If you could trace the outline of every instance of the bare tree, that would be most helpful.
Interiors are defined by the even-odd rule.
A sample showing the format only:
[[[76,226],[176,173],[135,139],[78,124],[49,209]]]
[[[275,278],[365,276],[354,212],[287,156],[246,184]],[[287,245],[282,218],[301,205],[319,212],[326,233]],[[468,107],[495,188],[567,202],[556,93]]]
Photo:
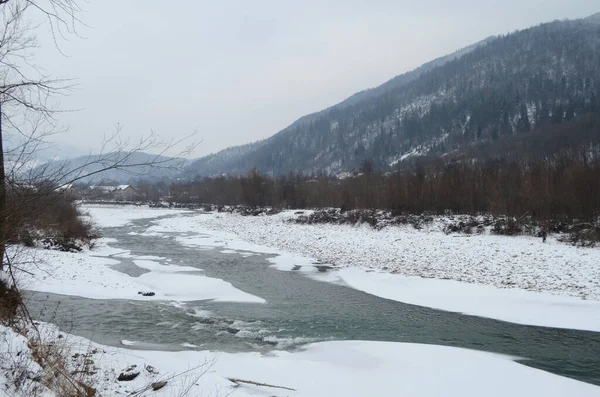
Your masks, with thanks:
[[[60,90],[60,82],[53,81],[42,75],[33,64],[31,51],[36,44],[34,29],[27,21],[25,17],[26,11],[36,4],[30,1],[10,0],[0,0],[0,15],[3,30],[0,41],[0,168],[0,271],[4,266],[5,241],[6,229],[6,165],[4,153],[4,141],[10,128],[13,133],[27,136],[22,124],[18,118],[27,119],[28,115],[35,113],[43,119],[50,119],[52,112],[52,108],[48,106],[48,97]]]
[[[28,169],[36,153],[47,144],[50,136],[61,131],[56,118],[57,114],[66,111],[59,108],[57,100],[71,91],[75,85],[73,80],[57,79],[45,75],[34,61],[34,50],[37,45],[35,32],[43,24],[49,24],[57,51],[61,53],[60,42],[68,35],[78,35],[78,27],[84,26],[79,18],[81,10],[76,0],[0,0],[0,25],[2,29],[0,36],[0,272],[6,264],[5,256],[7,208],[7,189],[16,184],[33,184],[43,187],[40,192],[49,192],[55,189],[110,170],[131,170],[132,175],[137,175],[135,169],[143,166],[147,173],[152,168],[179,169],[182,164],[163,157],[165,153],[173,151],[184,142],[190,142],[190,137],[179,140],[162,140],[153,132],[135,142],[122,138],[120,127],[106,137],[99,153],[88,157],[89,161],[74,167],[67,164],[58,165],[50,163],[44,166]],[[159,151],[154,157],[136,162],[135,153],[148,150]],[[186,157],[196,144],[192,143],[178,152],[177,157]],[[10,150],[6,151],[5,146],[7,136],[15,140]],[[28,200],[36,200],[35,195]]]

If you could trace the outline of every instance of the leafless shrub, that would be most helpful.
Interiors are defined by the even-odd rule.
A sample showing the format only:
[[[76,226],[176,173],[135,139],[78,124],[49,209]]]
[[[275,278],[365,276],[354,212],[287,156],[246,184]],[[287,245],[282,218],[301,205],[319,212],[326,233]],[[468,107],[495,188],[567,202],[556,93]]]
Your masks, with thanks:
[[[492,233],[500,235],[511,236],[523,233],[523,228],[521,224],[514,218],[503,218],[497,220],[494,224],[492,231]]]
[[[15,320],[19,308],[23,302],[22,298],[20,293],[14,285],[10,285],[6,280],[0,280],[0,323],[5,323],[11,325]]]
[[[564,240],[576,246],[583,247],[593,247],[600,243],[600,227],[595,226],[591,226],[587,228],[579,228],[572,231]]]
[[[391,211],[385,211],[369,209],[357,209],[346,211],[334,208],[328,208],[326,209],[317,210],[307,215],[302,214],[291,220],[291,222],[301,224],[348,224],[353,225],[362,224],[366,224],[378,230],[389,226],[406,225],[411,225],[417,229],[419,229],[433,221],[433,217],[426,214],[419,215],[399,214],[394,215]]]
[[[41,194],[34,192],[27,193],[21,192],[10,192],[8,196],[7,211],[10,215],[7,219],[6,226],[6,236],[7,242],[12,244],[19,243],[32,247],[39,243],[46,247],[64,250],[81,250],[82,245],[88,245],[99,235],[91,222],[83,218],[81,213],[73,199],[56,192]]]

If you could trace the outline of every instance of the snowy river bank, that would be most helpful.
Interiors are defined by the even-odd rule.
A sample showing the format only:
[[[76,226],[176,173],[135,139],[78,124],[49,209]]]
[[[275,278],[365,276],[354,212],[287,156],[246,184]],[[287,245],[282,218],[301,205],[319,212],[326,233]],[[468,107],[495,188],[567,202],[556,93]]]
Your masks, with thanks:
[[[444,234],[441,226],[419,231],[409,226],[375,230],[365,225],[301,225],[288,222],[298,215],[291,210],[270,216],[243,216],[235,214],[209,213],[181,219],[170,218],[157,221],[155,226],[149,228],[148,233],[177,231],[199,232],[204,236],[177,237],[177,241],[191,247],[223,247],[225,253],[240,250],[268,253],[278,255],[271,260],[278,269],[313,273],[322,280],[346,283],[354,288],[386,298],[413,304],[525,324],[600,331],[600,250],[579,248],[550,239],[546,244],[536,238],[481,235],[462,237]],[[317,272],[316,262],[341,268],[339,272],[322,276]]]
[[[597,395],[598,387],[555,374],[560,374],[600,384],[594,376],[600,337],[594,332],[565,331],[523,326],[424,308],[428,307],[527,324],[600,331],[598,301],[579,299],[580,293],[568,285],[583,285],[589,298],[598,293],[595,284],[582,282],[598,273],[593,263],[597,250],[582,250],[552,242],[546,245],[532,239],[489,237],[455,238],[433,231],[426,233],[409,230],[373,231],[364,227],[295,225],[283,222],[291,213],[266,218],[178,211],[92,206],[89,212],[111,239],[103,239],[94,251],[78,254],[33,250],[27,253],[43,260],[30,275],[21,275],[28,290],[46,293],[50,302],[60,298],[62,307],[80,308],[73,338],[89,345],[83,336],[102,343],[97,349],[108,352],[95,359],[99,367],[118,371],[131,364],[156,366],[163,374],[186,370],[196,363],[212,362],[211,367],[196,386],[205,392],[219,390],[224,395],[234,390],[228,377],[286,386],[298,391],[268,390],[249,385],[237,387],[234,395],[362,396],[367,395],[566,395]],[[537,279],[531,290],[498,287],[491,280],[501,279],[497,271],[478,276],[478,284],[414,277],[420,260],[426,273],[435,267],[441,277],[456,279],[475,271],[463,263],[474,263],[476,257],[487,262],[485,268],[522,267],[520,280]],[[110,378],[105,395],[141,385],[148,377],[123,385]],[[558,252],[568,264],[586,270],[567,276],[553,258]],[[461,254],[460,261],[449,255],[451,243],[457,252],[480,247],[478,252]],[[553,276],[541,277],[545,269],[535,264],[541,258]],[[504,260],[518,251],[524,262]],[[501,254],[485,258],[490,245]],[[153,298],[137,294],[143,291],[155,292]],[[411,252],[420,255],[407,261]],[[390,274],[391,269],[406,275]]]

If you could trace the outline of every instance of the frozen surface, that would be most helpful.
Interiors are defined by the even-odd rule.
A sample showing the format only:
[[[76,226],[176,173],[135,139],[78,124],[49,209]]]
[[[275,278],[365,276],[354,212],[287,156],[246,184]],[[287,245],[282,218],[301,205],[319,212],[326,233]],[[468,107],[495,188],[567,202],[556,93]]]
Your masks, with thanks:
[[[138,266],[151,271],[138,277],[131,277],[112,268],[111,266],[119,263],[119,255],[108,257],[94,256],[94,251],[83,253],[71,253],[43,250],[28,250],[20,254],[21,261],[25,257],[27,263],[35,263],[35,266],[25,266],[28,273],[22,272],[18,273],[19,282],[22,288],[34,291],[84,297],[94,299],[167,300],[185,301],[208,300],[231,302],[265,303],[264,299],[244,292],[234,287],[229,283],[220,279],[205,276],[199,269],[184,266],[162,265],[156,261],[142,260],[133,260]],[[154,292],[155,296],[149,297],[143,296],[137,292]]]
[[[600,249],[579,248],[550,239],[545,244],[539,239],[528,237],[512,237],[485,235],[462,236],[445,234],[433,224],[429,230],[417,231],[412,226],[400,227],[390,227],[377,231],[366,225],[357,226],[324,224],[318,225],[302,225],[284,222],[296,216],[290,210],[274,216],[244,216],[223,213],[197,216],[187,219],[178,227],[188,230],[196,228],[233,233],[242,240],[318,259],[323,262],[343,266],[351,265],[383,270],[409,276],[456,280],[475,284],[490,285],[502,288],[515,288],[568,295],[596,300],[600,300]]]
[[[370,396],[553,396],[597,396],[600,392],[598,387],[531,368],[515,362],[510,357],[456,348],[417,344],[353,341],[325,342],[312,344],[297,352],[277,352],[267,355],[256,353],[214,353],[202,351],[171,352],[130,350],[123,348],[113,348],[97,345],[84,339],[67,335],[62,339],[76,352],[93,361],[97,373],[85,379],[88,384],[92,384],[106,395],[123,395],[164,379],[169,379],[166,388],[150,394],[159,397],[172,397],[191,386],[191,395],[228,395],[233,391],[235,396],[359,397]],[[117,382],[117,375],[132,365],[137,366],[132,370],[141,374],[131,382]],[[290,390],[241,383],[236,387],[228,378],[238,379],[294,389]],[[43,330],[44,335],[53,340],[48,330]],[[25,397],[14,393],[12,397]],[[8,336],[18,339],[14,333]],[[185,375],[172,377],[188,371]]]
[[[173,209],[151,208],[147,206],[139,206],[103,205],[85,205],[81,208],[90,215],[96,225],[100,227],[114,227],[125,226],[134,220],[150,218],[154,218],[167,215],[191,212],[187,210]]]
[[[333,274],[353,288],[388,299],[450,311],[499,319],[515,323],[563,328],[600,331],[600,301],[584,301],[573,297],[511,289],[500,289],[488,286],[469,284],[448,280],[425,279],[417,277],[409,277],[380,272],[370,272],[357,268],[345,268]]]
[[[44,373],[43,369],[35,360],[31,350],[28,345],[28,339],[24,336],[17,333],[13,330],[0,324],[0,397],[60,397],[38,382],[33,381],[32,379],[41,378]]]
[[[505,357],[454,348],[411,344],[353,341],[355,342],[327,342],[310,345],[303,351],[294,353],[278,352],[268,356],[262,356],[256,353],[244,354],[229,354],[221,353],[217,356],[211,371],[198,381],[198,388],[204,392],[217,385],[223,391],[231,390],[231,383],[224,378],[235,378],[291,388],[297,391],[290,391],[242,384],[234,394],[238,396],[299,396],[313,397],[392,396],[396,395],[419,396],[530,396],[534,395],[555,396],[573,395],[592,396],[599,394],[600,389],[594,386],[553,375],[518,364]],[[184,371],[192,364],[212,359],[205,353],[186,352],[166,354],[159,352],[140,352],[145,362],[167,364],[170,371]]]
[[[251,251],[278,255],[270,260],[277,269],[302,271],[322,281],[342,282],[354,288],[389,299],[445,310],[459,312],[523,324],[600,331],[600,250],[578,248],[551,240],[545,244],[539,239],[524,237],[479,236],[461,237],[444,234],[433,227],[423,232],[407,227],[388,228],[378,231],[366,226],[330,225],[302,225],[285,222],[296,215],[288,211],[274,216],[242,216],[234,214],[201,214],[181,219],[158,219],[147,231],[154,234],[165,232],[195,232],[201,234],[178,237],[178,241],[185,245],[200,247],[223,247],[226,253]],[[328,272],[326,276],[316,271],[315,262],[343,269],[338,272]]]
[[[18,271],[17,276],[21,288],[35,291],[99,299],[164,300],[186,301],[205,300],[232,302],[265,303],[264,299],[241,291],[224,280],[208,277],[199,269],[187,266],[177,266],[168,264],[168,258],[141,256],[132,256],[130,252],[111,248],[108,244],[115,241],[110,239],[98,239],[94,249],[78,253],[73,253],[48,250],[11,247],[10,254],[24,271]],[[108,227],[123,225],[134,219],[151,219],[170,214],[178,214],[184,212],[143,207],[90,206],[86,208],[93,217],[94,222]],[[138,277],[133,277],[112,268],[120,262],[120,258],[132,258],[137,266],[150,271]],[[139,292],[154,292],[154,296],[144,296]]]

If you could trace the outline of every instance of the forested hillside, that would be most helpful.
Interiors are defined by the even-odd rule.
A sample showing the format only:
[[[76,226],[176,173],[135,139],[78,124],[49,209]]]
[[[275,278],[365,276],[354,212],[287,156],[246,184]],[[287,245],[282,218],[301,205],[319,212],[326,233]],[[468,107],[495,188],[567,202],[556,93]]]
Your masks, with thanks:
[[[188,183],[179,183],[171,185],[171,194],[174,201],[181,203],[228,205],[244,205],[252,207],[299,208],[386,209],[398,214],[444,213],[481,214],[518,217],[525,216],[536,220],[557,222],[574,220],[596,222],[600,213],[600,117],[587,115],[574,122],[537,128],[529,132],[500,139],[493,143],[475,145],[451,158],[423,157],[403,169],[390,173],[377,172],[370,162],[364,162],[353,176],[341,179],[322,172],[311,174],[295,174],[271,177],[253,170],[246,175],[209,178],[200,178]],[[600,228],[596,227],[597,239],[600,239]],[[574,132],[579,139],[571,139]],[[464,157],[474,160],[464,161]]]
[[[586,19],[567,21],[556,21],[488,40],[397,77],[377,88],[359,93],[336,106],[303,118],[270,138],[254,144],[233,148],[198,160],[188,169],[191,174],[209,176],[220,174],[244,174],[255,167],[261,172],[274,175],[322,170],[335,174],[356,169],[366,160],[372,161],[375,168],[384,171],[402,167],[407,161],[420,156],[473,153],[472,148],[497,142],[518,142],[518,136],[536,129],[552,133],[553,129],[544,127],[572,122],[585,114],[600,114],[600,13]],[[548,155],[559,147],[548,147]]]

